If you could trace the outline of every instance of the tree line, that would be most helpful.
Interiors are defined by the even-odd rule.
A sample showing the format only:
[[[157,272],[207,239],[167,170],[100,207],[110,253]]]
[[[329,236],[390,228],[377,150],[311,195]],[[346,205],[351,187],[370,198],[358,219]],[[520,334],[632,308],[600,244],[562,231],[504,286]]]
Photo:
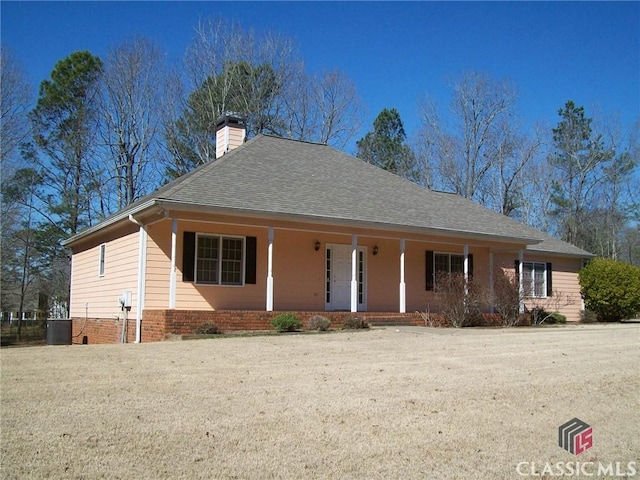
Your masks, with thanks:
[[[421,128],[416,138],[408,138],[398,111],[394,108],[382,110],[374,121],[373,129],[357,142],[357,157],[429,188],[455,193],[597,255],[640,266],[640,192],[637,169],[640,158],[640,118],[626,133],[617,122],[603,117],[596,121],[587,115],[584,108],[570,99],[559,109],[556,127],[545,129],[537,127],[530,132],[523,132],[516,111],[517,91],[509,81],[494,79],[483,73],[467,71],[451,83],[451,102],[446,111],[427,98],[420,101]]]
[[[77,51],[58,61],[35,95],[18,60],[4,46],[1,51],[2,69],[1,149],[2,179],[2,310],[48,309],[47,298],[62,305],[68,302],[69,254],[59,243],[197,166],[215,160],[215,128],[217,119],[228,110],[246,115],[249,136],[264,133],[327,144],[343,150],[361,132],[364,107],[353,82],[341,71],[308,72],[292,40],[273,33],[260,34],[224,20],[207,20],[198,25],[181,67],[170,66],[162,49],[148,38],[133,37],[113,46],[102,59],[86,51]],[[452,82],[450,107],[445,111],[428,99],[420,99],[421,131],[409,140],[397,109],[384,109],[376,119],[372,129],[356,142],[356,156],[423,186],[453,192],[560,237],[597,254],[640,264],[640,233],[631,221],[639,222],[638,195],[631,182],[638,163],[638,124],[633,137],[612,123],[597,123],[570,100],[560,109],[557,127],[524,134],[516,115],[517,93],[512,83],[480,73],[465,73]]]

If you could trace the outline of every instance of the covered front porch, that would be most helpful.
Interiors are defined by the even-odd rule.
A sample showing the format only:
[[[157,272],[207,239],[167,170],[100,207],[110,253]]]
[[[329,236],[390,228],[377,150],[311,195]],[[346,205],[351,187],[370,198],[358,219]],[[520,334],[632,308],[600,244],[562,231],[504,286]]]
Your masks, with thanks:
[[[487,240],[452,238],[408,231],[400,232],[350,226],[308,224],[289,221],[196,214],[192,212],[174,212],[155,222],[141,226],[140,259],[141,294],[136,313],[137,341],[163,338],[166,333],[183,334],[192,333],[192,326],[209,321],[228,331],[270,329],[270,320],[279,312],[300,312],[301,321],[313,314],[322,314],[338,326],[346,315],[358,314],[371,324],[425,324],[418,312],[437,311],[438,297],[434,292],[435,272],[459,264],[466,278],[473,277],[491,286],[496,245]],[[499,248],[518,252],[524,245],[502,243]]]

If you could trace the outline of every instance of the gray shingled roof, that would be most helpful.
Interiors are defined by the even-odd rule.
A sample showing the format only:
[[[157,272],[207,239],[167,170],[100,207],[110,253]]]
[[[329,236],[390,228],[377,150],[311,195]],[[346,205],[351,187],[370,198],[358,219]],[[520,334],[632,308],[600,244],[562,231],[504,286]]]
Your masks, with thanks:
[[[254,213],[262,217],[280,216],[307,221],[335,222],[363,226],[423,231],[430,234],[477,236],[534,243],[548,238],[537,230],[453,194],[431,191],[325,145],[284,139],[265,135],[259,135],[214,162],[204,165],[136,202],[117,214],[117,219],[153,201],[184,205],[185,209],[194,208],[216,211]],[[102,228],[99,224],[89,230],[96,231]],[[101,222],[107,225],[110,219]]]
[[[548,253],[580,257],[588,258],[596,256],[571,244],[556,238],[548,236],[543,234],[544,240],[540,243],[528,246],[526,250],[536,253],[538,252],[548,254]]]

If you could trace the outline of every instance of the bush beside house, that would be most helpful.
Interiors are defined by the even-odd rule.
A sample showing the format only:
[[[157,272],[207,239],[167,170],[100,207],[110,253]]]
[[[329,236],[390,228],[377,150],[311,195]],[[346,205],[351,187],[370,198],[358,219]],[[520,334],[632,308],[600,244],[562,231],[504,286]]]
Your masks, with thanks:
[[[594,312],[600,321],[618,321],[628,318],[632,318],[640,312],[640,268],[609,259],[596,258],[592,261],[579,272],[581,291],[585,301],[586,308]]]
[[[302,328],[302,323],[295,314],[288,313],[282,313],[273,318],[271,322],[272,327],[279,333],[286,332],[292,332]]]

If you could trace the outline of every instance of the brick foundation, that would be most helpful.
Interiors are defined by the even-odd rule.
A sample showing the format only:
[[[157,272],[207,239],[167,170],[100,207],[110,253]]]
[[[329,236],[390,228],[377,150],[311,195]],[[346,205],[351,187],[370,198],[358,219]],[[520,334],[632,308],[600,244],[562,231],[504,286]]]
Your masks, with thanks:
[[[223,332],[273,330],[270,323],[273,318],[283,312],[244,311],[152,310],[143,311],[141,338],[143,342],[163,341],[170,335],[192,335],[202,324],[213,323]],[[365,312],[298,312],[293,312],[305,326],[312,315],[322,315],[331,321],[331,328],[341,328],[346,319],[354,316],[367,322],[372,326],[425,326],[425,321],[419,313]],[[73,318],[73,344],[119,343],[121,338],[122,320],[108,319],[93,319]],[[483,326],[502,326],[499,314],[484,314]],[[135,318],[128,321],[127,342],[135,342]],[[432,314],[432,327],[448,327],[441,314]],[[82,341],[86,336],[86,342]]]
[[[270,323],[273,318],[283,312],[245,311],[151,310],[143,311],[141,338],[143,342],[164,341],[168,335],[193,335],[198,327],[207,323],[213,323],[223,332],[273,330]],[[342,312],[287,312],[295,314],[305,326],[308,319],[314,315],[321,315],[331,320],[331,328],[340,328],[346,318],[355,316],[366,321],[373,326],[392,325],[411,325],[424,326],[424,322],[418,313],[402,314],[398,313]],[[72,325],[73,344],[85,344],[120,343],[123,320],[88,318],[74,318]],[[127,342],[135,342],[135,318],[128,321]]]
[[[123,321],[114,319],[82,318],[72,318],[72,344],[81,344],[85,343],[92,344],[117,343],[121,342],[122,329]],[[135,335],[136,323],[135,318],[127,320],[127,343],[135,342]]]
[[[163,340],[166,334],[183,335],[193,334],[199,326],[208,323],[213,323],[223,332],[273,330],[270,323],[273,318],[283,312],[249,311],[205,311],[183,310],[145,310],[143,314],[142,341],[154,341]],[[362,319],[373,325],[413,325],[424,326],[424,322],[418,314],[380,313],[359,312],[354,314],[349,312],[299,312],[293,312],[305,326],[310,317],[314,315],[321,315],[331,320],[331,328],[341,328],[346,318],[355,316]]]

